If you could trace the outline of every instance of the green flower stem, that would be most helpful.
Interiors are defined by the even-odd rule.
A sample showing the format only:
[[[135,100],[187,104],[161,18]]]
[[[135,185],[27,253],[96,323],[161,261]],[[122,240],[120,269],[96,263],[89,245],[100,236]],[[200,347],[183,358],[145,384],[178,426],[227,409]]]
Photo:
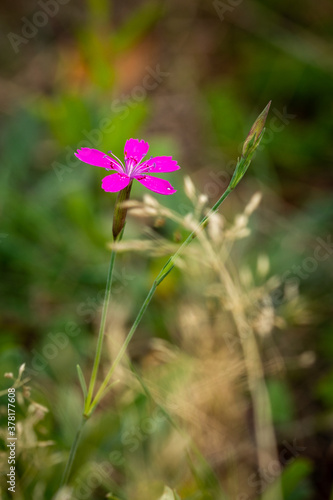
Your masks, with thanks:
[[[111,291],[113,270],[116,255],[116,251],[112,249],[111,253],[109,266],[102,314],[98,338],[94,363],[92,373],[86,399],[85,397],[84,415],[87,416],[92,399],[100,361],[104,336],[107,314]],[[113,236],[115,241],[120,241],[122,238],[124,230],[126,217],[127,213],[127,209],[123,208],[122,203],[129,199],[132,185],[131,181],[128,186],[119,192],[115,205],[113,221]]]
[[[193,230],[175,253],[175,254],[171,256],[156,278],[157,284],[158,286],[166,276],[173,268],[176,260],[183,251],[193,239],[197,236],[198,232],[204,228],[210,216],[214,213],[218,211],[218,209],[222,203],[232,191],[234,187],[231,187],[231,180],[226,190],[220,198],[205,217],[201,220],[196,229]]]
[[[159,283],[155,280],[140,310],[131,329],[128,334],[118,354],[105,378],[98,391],[87,413],[88,418],[89,417],[103,396],[108,387],[109,382],[117,366],[125,353],[129,343],[134,333],[152,298]]]
[[[85,422],[88,420],[83,416],[77,431],[74,441],[72,445],[67,463],[63,475],[60,486],[60,488],[65,485],[67,484],[68,480],[76,453],[81,436]]]
[[[84,408],[81,422],[72,445],[69,456],[63,476],[61,486],[66,485],[68,480],[81,436],[84,424],[87,421],[91,414],[90,407],[97,376],[102,350],[107,315],[111,292],[113,272],[116,255],[116,251],[112,250],[111,252],[107,278],[102,314],[98,337],[95,357],[90,381],[86,397],[84,403]],[[120,241],[123,235],[124,225],[116,240]],[[79,370],[79,378],[81,372]]]
[[[95,357],[91,377],[87,394],[85,398],[83,414],[82,419],[71,447],[70,453],[62,479],[61,483],[61,487],[67,484],[68,480],[81,436],[84,425],[89,417],[87,413],[91,403],[99,366],[101,356],[107,313],[111,291],[113,270],[116,255],[116,251],[112,250],[110,258],[104,301],[101,321],[98,338]],[[123,231],[118,237],[121,239]]]
[[[84,412],[85,416],[90,405],[92,398],[96,380],[101,356],[103,342],[107,315],[109,302],[111,293],[112,279],[114,264],[116,255],[116,251],[112,249],[111,253],[106,286],[101,320],[94,362],[90,381],[87,396],[85,400]]]

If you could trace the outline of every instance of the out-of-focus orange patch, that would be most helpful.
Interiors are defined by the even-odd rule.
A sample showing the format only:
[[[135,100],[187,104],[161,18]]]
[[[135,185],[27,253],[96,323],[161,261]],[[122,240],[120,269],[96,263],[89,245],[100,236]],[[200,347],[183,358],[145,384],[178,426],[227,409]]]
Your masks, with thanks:
[[[79,51],[77,46],[67,44],[60,47],[59,54],[59,59],[57,79],[60,85],[64,85],[67,89],[79,89],[86,85],[90,84],[89,65],[85,60],[82,53]]]
[[[116,74],[116,85],[118,91],[127,92],[137,85],[139,86],[147,72],[146,69],[148,66],[154,68],[156,63],[154,62],[155,56],[155,51],[152,39],[146,38],[134,46],[129,50],[116,56],[114,66]]]

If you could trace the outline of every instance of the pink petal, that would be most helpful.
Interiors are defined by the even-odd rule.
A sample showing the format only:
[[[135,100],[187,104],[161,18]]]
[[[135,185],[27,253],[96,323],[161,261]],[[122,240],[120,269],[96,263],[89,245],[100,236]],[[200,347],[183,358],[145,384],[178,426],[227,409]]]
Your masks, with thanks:
[[[121,173],[123,170],[121,166],[115,161],[109,157],[104,153],[98,150],[90,148],[84,147],[80,149],[74,154],[78,159],[88,164],[104,168],[109,169],[115,170]]]
[[[102,189],[107,192],[117,192],[121,190],[127,186],[131,180],[130,177],[125,174],[114,173],[103,178],[102,181]]]
[[[156,173],[169,172],[174,171],[180,169],[180,167],[177,163],[177,161],[173,160],[171,156],[159,156],[151,158],[142,165],[142,170],[140,164],[139,168],[142,172],[148,168],[149,173]]]
[[[125,159],[132,158],[136,160],[136,162],[140,162],[143,157],[147,154],[149,148],[149,144],[142,140],[140,141],[137,139],[130,139],[126,141],[124,151],[125,155]]]
[[[150,176],[146,176],[140,175],[134,177],[143,185],[147,188],[155,192],[160,194],[167,195],[174,194],[176,191],[171,185],[169,182],[163,179],[158,178]]]

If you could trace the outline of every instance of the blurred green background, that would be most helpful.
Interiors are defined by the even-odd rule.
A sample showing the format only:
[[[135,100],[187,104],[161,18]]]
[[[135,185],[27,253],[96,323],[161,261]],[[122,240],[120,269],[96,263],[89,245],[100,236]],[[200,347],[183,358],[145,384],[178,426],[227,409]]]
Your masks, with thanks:
[[[1,322],[1,390],[11,386],[4,373],[16,373],[25,361],[31,392],[18,399],[17,418],[24,429],[18,463],[17,498],[53,498],[82,407],[75,366],[79,361],[88,379],[93,354],[108,263],[107,243],[111,240],[112,216],[115,196],[100,190],[102,171],[76,161],[73,153],[78,147],[89,146],[121,156],[126,139],[133,137],[149,141],[151,155],[173,155],[183,169],[165,176],[179,191],[170,198],[154,195],[159,201],[184,216],[189,203],[184,193],[183,178],[187,173],[212,206],[221,193],[252,123],[268,101],[272,100],[265,137],[245,178],[222,209],[227,221],[243,210],[254,192],[261,191],[264,199],[250,222],[251,236],[235,245],[233,256],[235,267],[245,266],[254,280],[258,256],[263,254],[269,265],[268,275],[282,278],[271,297],[277,319],[270,335],[262,340],[261,350],[279,450],[296,440],[302,451],[287,465],[283,464],[283,499],[294,500],[332,498],[333,437],[332,220],[333,98],[333,4],[327,0],[315,3],[308,1],[155,1],[59,0],[1,2],[1,51],[2,74],[0,84],[1,132],[0,202]],[[138,383],[131,382],[131,396],[124,390],[113,396],[91,422],[73,470],[72,484],[96,472],[88,493],[76,491],[76,498],[98,498],[159,499],[166,483],[183,499],[234,498],[240,500],[260,497],[260,492],[248,478],[249,471],[259,475],[252,452],[244,449],[221,461],[200,445],[207,431],[194,440],[200,450],[191,468],[170,429],[169,417],[154,412],[158,410]],[[177,309],[183,301],[208,307],[199,289],[177,269],[159,290],[132,343],[129,354],[138,372],[163,378],[164,359],[153,360],[166,344],[171,351],[181,349]],[[165,259],[126,253],[118,258],[112,317],[113,325],[123,322],[126,331],[132,323],[153,279]],[[242,443],[244,428],[251,435],[252,421],[249,398],[245,395],[239,407],[243,428],[225,424],[233,442]],[[6,498],[6,400],[3,396],[1,445],[3,498]],[[187,233],[168,222],[150,230],[175,242]],[[125,239],[142,237],[146,221],[129,217]],[[66,345],[55,347],[52,335],[67,330],[74,332]],[[137,183],[131,197],[142,200],[145,189]],[[182,377],[177,364],[177,374],[165,374],[165,384]],[[146,417],[153,423],[154,432],[141,429]],[[39,413],[31,410],[31,400],[44,406]],[[121,454],[112,462],[109,456],[113,449]],[[266,487],[277,477],[266,473]],[[101,462],[106,468],[105,474],[94,470]],[[218,480],[223,485],[225,497],[216,487]],[[192,354],[188,352],[182,361],[185,367]],[[241,490],[236,489],[240,477],[244,484]],[[228,454],[221,444],[220,454]]]

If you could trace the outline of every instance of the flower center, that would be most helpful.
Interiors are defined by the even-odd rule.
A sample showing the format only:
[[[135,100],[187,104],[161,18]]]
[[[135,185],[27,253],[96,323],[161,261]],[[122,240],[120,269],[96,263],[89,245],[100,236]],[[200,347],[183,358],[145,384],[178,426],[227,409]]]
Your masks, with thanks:
[[[137,161],[133,158],[131,157],[125,159],[126,171],[127,175],[130,176],[133,174],[134,174],[137,164]]]

